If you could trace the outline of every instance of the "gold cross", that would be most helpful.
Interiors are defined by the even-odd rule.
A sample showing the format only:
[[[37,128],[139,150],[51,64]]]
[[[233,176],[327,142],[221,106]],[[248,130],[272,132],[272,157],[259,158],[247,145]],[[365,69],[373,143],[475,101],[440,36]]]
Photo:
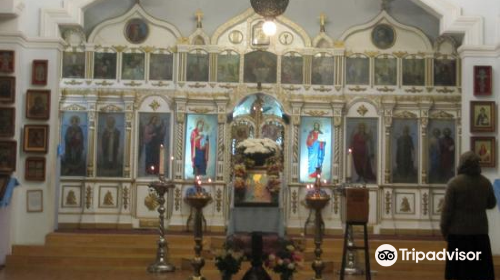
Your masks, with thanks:
[[[325,28],[326,16],[324,13],[320,13],[320,32],[325,32]]]
[[[204,14],[203,13],[201,10],[202,9],[197,9],[197,12],[196,10],[195,15],[197,19],[197,28],[202,28],[202,19]]]

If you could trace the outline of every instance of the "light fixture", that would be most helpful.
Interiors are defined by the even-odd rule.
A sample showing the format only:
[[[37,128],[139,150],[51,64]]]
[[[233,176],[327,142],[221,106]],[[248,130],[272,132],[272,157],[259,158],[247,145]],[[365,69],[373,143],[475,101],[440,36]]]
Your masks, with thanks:
[[[277,27],[273,20],[266,20],[262,26],[264,34],[268,36],[273,36],[276,32]]]
[[[251,5],[255,12],[265,18],[266,20],[263,26],[263,32],[268,36],[273,36],[276,32],[276,25],[273,20],[278,16],[284,13],[288,5],[289,0],[250,0]]]

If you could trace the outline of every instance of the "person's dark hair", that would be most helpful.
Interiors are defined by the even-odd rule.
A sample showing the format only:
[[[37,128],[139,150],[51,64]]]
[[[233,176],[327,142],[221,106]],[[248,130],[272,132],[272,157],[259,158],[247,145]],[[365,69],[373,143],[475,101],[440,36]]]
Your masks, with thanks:
[[[480,161],[480,157],[475,153],[472,151],[468,151],[461,155],[459,165],[457,169],[457,173],[459,174],[463,174],[471,176],[479,176],[481,173]]]

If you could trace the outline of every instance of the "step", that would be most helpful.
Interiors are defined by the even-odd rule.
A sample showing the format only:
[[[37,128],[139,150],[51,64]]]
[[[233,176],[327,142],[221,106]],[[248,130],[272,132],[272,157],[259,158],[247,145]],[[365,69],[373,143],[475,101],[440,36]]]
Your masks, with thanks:
[[[212,270],[217,270],[217,268],[214,261],[205,259],[205,265],[202,270],[214,271]],[[192,271],[191,259],[182,259],[182,263],[181,268],[183,270]],[[334,262],[325,260],[324,263],[325,263],[325,267],[324,271],[325,273],[332,272],[334,268]],[[303,262],[302,264],[301,262],[301,267],[300,271],[306,271],[311,270],[312,272],[311,266],[312,262]],[[242,263],[242,270],[246,270],[251,267],[250,266],[250,262],[246,261]]]

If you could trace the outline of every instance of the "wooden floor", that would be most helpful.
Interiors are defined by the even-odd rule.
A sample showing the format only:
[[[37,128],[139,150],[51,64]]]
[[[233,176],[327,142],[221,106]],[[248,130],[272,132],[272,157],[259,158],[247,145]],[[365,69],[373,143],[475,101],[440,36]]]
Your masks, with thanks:
[[[150,274],[146,272],[128,271],[89,271],[85,272],[81,271],[63,270],[49,270],[37,269],[29,270],[27,269],[23,271],[15,269],[7,269],[0,271],[0,280],[90,280],[159,280],[163,279],[174,280],[186,280],[191,274],[185,271],[159,275]],[[373,274],[372,279],[377,280],[419,280],[423,279],[428,280],[440,280],[444,279],[443,272],[420,273],[404,272],[384,272],[380,271]],[[217,280],[222,278],[219,275],[211,273],[206,275],[207,280]],[[339,275],[330,273],[323,276],[325,280],[335,279],[339,279]],[[346,276],[345,280],[365,279],[365,276]],[[233,277],[234,280],[238,280],[242,278],[243,272]],[[310,278],[302,278],[295,276],[293,280],[310,280]],[[275,274],[272,279],[278,279]],[[496,279],[500,279],[498,276]]]
[[[153,279],[186,280],[192,274],[190,262],[193,255],[193,241],[190,235],[171,234],[166,237],[169,243],[169,261],[179,269],[174,273],[156,275],[147,273],[146,268],[155,258],[157,236],[153,234],[121,233],[60,232],[48,234],[44,245],[14,245],[12,254],[7,256],[6,267],[0,270],[0,280],[110,280],[132,280]],[[399,261],[390,268],[381,267],[375,261],[372,252],[370,258],[373,280],[385,279],[390,280],[444,279],[444,262],[423,261],[417,264],[406,261]],[[371,252],[381,244],[388,243],[398,248],[413,248],[424,252],[442,250],[447,245],[444,241],[436,239],[417,238],[413,239],[391,238],[380,236],[372,236],[370,242]],[[335,237],[327,237],[323,243],[323,260],[325,261],[324,280],[339,279],[337,271],[340,267],[342,252],[342,239]],[[215,235],[209,235],[204,238],[204,249],[202,254],[206,261],[202,274],[209,280],[221,279],[213,260],[214,252],[222,247],[226,237]],[[311,280],[314,275],[310,265],[314,259],[314,242],[310,237],[296,240],[304,250],[304,259],[303,266],[298,273],[294,275],[293,280]],[[233,280],[239,280],[250,266],[249,262],[244,262],[240,273],[234,276]],[[495,256],[494,260],[497,279],[500,280],[500,256]],[[365,276],[349,276],[344,279],[365,279]],[[271,274],[272,280],[280,280],[277,274]],[[358,256],[358,260],[364,260],[362,252]]]

